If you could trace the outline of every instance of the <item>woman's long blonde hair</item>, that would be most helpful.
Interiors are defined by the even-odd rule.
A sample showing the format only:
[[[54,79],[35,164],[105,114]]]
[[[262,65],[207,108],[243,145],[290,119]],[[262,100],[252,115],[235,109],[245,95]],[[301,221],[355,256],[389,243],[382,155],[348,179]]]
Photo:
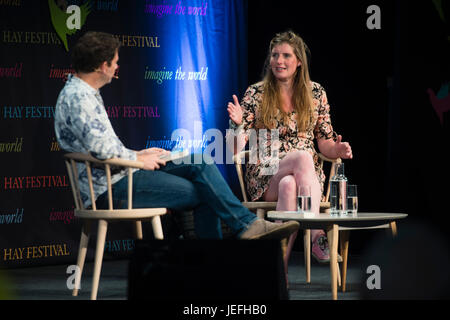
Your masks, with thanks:
[[[280,93],[277,80],[273,74],[270,65],[270,60],[273,48],[279,44],[286,43],[290,45],[293,49],[294,53],[299,61],[301,61],[301,66],[297,68],[293,81],[293,92],[292,103],[297,114],[297,122],[298,132],[306,131],[312,121],[313,111],[313,104],[312,91],[308,67],[307,54],[306,56],[307,47],[302,38],[291,31],[288,31],[278,34],[271,40],[268,54],[265,65],[265,74],[263,80],[264,93],[262,98],[261,111],[261,120],[266,128],[273,129],[275,125],[274,121],[278,110],[283,117],[283,121],[287,121],[287,114],[281,108],[281,102]]]

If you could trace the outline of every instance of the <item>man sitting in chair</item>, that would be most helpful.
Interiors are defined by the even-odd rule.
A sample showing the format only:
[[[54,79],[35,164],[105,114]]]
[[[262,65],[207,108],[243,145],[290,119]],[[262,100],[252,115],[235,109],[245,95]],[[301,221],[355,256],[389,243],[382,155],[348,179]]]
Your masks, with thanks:
[[[72,52],[72,64],[76,73],[69,77],[57,100],[55,115],[55,128],[57,140],[61,148],[69,152],[89,153],[96,158],[103,160],[115,157],[130,160],[136,160],[144,163],[144,169],[133,172],[133,189],[137,191],[133,199],[133,207],[163,207],[178,210],[194,210],[194,224],[197,237],[203,239],[222,239],[220,218],[224,221],[238,239],[267,239],[271,238],[282,239],[287,237],[298,229],[299,223],[292,221],[281,224],[269,222],[258,218],[240,203],[232,192],[214,164],[184,164],[167,163],[159,157],[169,151],[153,148],[136,151],[126,148],[116,135],[108,118],[99,89],[112,81],[118,68],[120,42],[112,35],[99,32],[88,32],[79,39]],[[100,206],[106,199],[107,187],[105,172],[98,169],[92,172],[96,203]],[[127,200],[128,179],[123,171],[112,175],[114,200]],[[79,174],[81,195],[85,206],[91,205],[86,169],[81,167]]]

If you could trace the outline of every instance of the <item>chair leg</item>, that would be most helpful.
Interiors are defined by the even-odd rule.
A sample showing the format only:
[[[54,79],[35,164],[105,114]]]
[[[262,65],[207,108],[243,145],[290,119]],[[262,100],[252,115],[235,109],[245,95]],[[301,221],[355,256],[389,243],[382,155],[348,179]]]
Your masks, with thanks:
[[[288,259],[287,255],[288,247],[288,238],[285,238],[280,241],[282,253],[283,262],[285,275],[285,279],[287,288],[289,287],[288,282]]]
[[[346,292],[346,286],[347,266],[348,257],[349,239],[350,231],[346,230],[342,230],[344,231],[340,231],[340,249],[342,260],[342,287],[341,285],[342,292]]]
[[[338,227],[336,224],[331,226],[327,227],[327,237],[329,242],[330,250],[330,263],[331,283],[332,299],[337,300],[337,263],[337,249],[339,238]]]
[[[106,220],[99,220],[98,225],[97,243],[96,247],[95,260],[93,276],[91,296],[91,300],[97,300],[97,295],[99,283],[101,269],[104,250],[106,236],[107,230],[107,226],[108,224]]]
[[[395,238],[397,235],[397,231],[396,222],[394,221],[392,222],[390,222],[390,227],[392,234],[393,237]]]
[[[162,226],[160,217],[159,215],[154,217],[153,217],[151,221],[152,222],[152,226],[155,239],[163,240],[164,239]]]
[[[286,256],[288,243],[288,239],[286,238],[285,238],[281,240],[281,244],[283,260],[286,260]]]
[[[143,239],[142,222],[140,221],[136,221],[135,224],[135,238],[141,240]]]
[[[75,287],[72,292],[72,296],[78,296],[78,292],[80,287],[81,281],[81,277],[84,266],[88,245],[90,234],[91,226],[91,222],[87,220],[85,220],[82,227],[81,236],[79,247],[79,250],[77,260],[77,265],[79,272],[77,273],[78,277],[75,280]]]
[[[256,213],[257,217],[261,219],[265,219],[266,210],[264,209],[262,209],[258,208],[257,210],[256,208]]]
[[[304,257],[305,261],[306,277],[306,283],[310,283],[311,281],[310,276],[311,278],[311,230],[309,229],[305,229],[304,232]]]
[[[338,285],[340,288],[341,284],[341,274],[339,264],[339,263],[338,261],[336,265],[337,271],[337,279]]]

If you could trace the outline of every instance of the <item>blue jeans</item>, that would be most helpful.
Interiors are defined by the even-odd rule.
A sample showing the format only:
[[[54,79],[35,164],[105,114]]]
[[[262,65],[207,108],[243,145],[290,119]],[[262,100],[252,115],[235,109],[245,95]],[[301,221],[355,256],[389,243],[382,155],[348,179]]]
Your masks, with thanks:
[[[158,170],[153,171],[147,170],[138,170],[133,175],[133,208],[158,207],[163,207],[175,210],[193,210],[196,236],[201,239],[221,239],[222,235],[220,219],[224,221],[237,236],[244,231],[257,219],[256,215],[243,206],[233,193],[217,168],[215,164],[207,164],[203,162],[200,164],[176,164],[169,162]],[[113,196],[115,208],[120,201],[125,207],[127,204],[128,176],[113,184]],[[100,204],[106,202],[106,192],[96,200]],[[191,157],[190,162],[194,163],[194,155],[186,157]]]

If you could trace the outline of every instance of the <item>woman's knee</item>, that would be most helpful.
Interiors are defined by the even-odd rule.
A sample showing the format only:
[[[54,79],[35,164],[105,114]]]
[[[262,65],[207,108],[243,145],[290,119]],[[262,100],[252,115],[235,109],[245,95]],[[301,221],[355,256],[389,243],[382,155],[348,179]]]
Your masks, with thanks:
[[[280,180],[278,187],[278,191],[279,197],[282,196],[288,196],[286,197],[292,196],[296,196],[297,185],[294,176],[290,175],[287,175]]]

